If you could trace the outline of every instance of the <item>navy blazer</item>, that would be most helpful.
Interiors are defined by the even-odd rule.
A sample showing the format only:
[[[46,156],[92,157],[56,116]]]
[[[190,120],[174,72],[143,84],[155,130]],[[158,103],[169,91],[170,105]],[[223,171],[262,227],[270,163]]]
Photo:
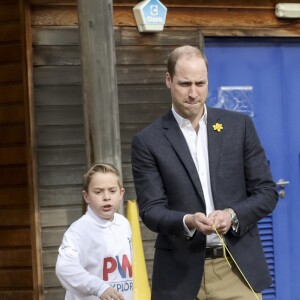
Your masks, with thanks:
[[[152,300],[175,299],[194,300],[200,287],[205,258],[206,236],[197,231],[191,240],[186,237],[183,224],[183,215],[206,211],[203,193],[199,177],[187,144],[171,110],[167,114],[158,119],[135,135],[132,142],[132,168],[140,216],[145,225],[153,231],[158,233],[155,245],[155,251],[152,282]],[[229,207],[233,208],[237,214],[239,222],[239,233],[228,232],[225,237],[228,246],[234,258],[254,290],[260,292],[271,284],[271,278],[264,255],[258,231],[257,222],[272,212],[276,205],[278,198],[276,187],[271,175],[268,163],[251,118],[240,113],[207,107],[207,120],[208,148],[211,186],[215,209],[220,210]],[[223,128],[219,133],[212,126],[217,123],[222,124]]]

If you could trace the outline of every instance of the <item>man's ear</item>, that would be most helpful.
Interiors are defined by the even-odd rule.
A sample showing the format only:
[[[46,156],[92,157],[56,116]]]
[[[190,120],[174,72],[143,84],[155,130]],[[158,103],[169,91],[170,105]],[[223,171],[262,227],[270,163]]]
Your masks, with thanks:
[[[166,78],[165,79],[167,88],[171,89],[170,88],[171,86],[171,80],[172,82],[170,74],[169,73],[168,71],[166,74]]]

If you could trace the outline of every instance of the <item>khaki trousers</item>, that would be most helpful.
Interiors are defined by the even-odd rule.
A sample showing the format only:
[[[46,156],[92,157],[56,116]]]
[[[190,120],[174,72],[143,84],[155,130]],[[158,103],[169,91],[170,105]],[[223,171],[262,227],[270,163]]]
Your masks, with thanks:
[[[262,300],[262,295],[259,293],[256,294],[257,298],[254,293],[253,293],[241,274],[230,257],[227,257],[232,267],[230,268],[225,258],[207,259],[205,261],[204,271],[201,286],[198,294],[196,300],[255,300],[259,299]]]

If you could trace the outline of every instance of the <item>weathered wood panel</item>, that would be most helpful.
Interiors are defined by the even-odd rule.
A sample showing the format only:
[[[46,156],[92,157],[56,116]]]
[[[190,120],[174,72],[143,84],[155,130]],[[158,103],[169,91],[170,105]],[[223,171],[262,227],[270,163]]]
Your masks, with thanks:
[[[3,269],[1,270],[0,271],[0,281],[3,288],[10,289],[14,289],[17,287],[24,289],[27,289],[32,288],[32,272],[33,271],[24,269],[14,270],[9,270]]]
[[[0,63],[6,63],[11,62],[20,61],[21,53],[21,45],[19,44],[3,44],[5,45],[0,45]]]
[[[0,188],[4,188],[4,189],[10,186],[15,186],[17,189],[18,187],[23,188],[27,185],[28,181],[27,174],[27,167],[25,166],[9,166],[3,165],[5,166],[0,166],[1,170],[1,175]],[[28,199],[27,197],[23,199]]]
[[[28,228],[17,228],[13,229],[9,228],[10,229],[2,230],[1,232],[0,247],[28,247],[31,245],[30,236],[30,229]]]
[[[0,299],[7,300],[14,300],[19,299],[26,300],[30,300],[34,299],[34,295],[32,291],[20,291],[13,290],[9,291],[0,291]]]
[[[58,248],[61,242],[64,233],[68,226],[83,214],[83,204],[81,194],[82,176],[86,165],[85,156],[82,99],[80,59],[78,32],[78,28],[35,28],[32,35],[33,39],[34,89],[36,124],[36,133],[38,160],[38,176],[42,246],[44,290],[45,300],[64,299],[65,290],[61,286],[54,271]],[[63,11],[67,12],[64,7],[61,7]],[[53,47],[47,45],[58,45]]]
[[[26,154],[26,149],[24,146],[20,146],[16,145],[14,146],[4,147],[4,146],[0,148],[0,165],[8,164],[12,165],[25,164],[27,161],[27,156],[26,158],[27,152]]]
[[[8,21],[2,24],[1,23],[0,32],[0,42],[6,42],[19,41],[20,39],[20,26],[19,21]]]
[[[272,1],[268,0],[262,1],[225,1],[217,0],[212,4],[210,0],[200,1],[187,1],[177,0],[164,3],[168,9],[165,28],[172,27],[197,27],[201,29],[205,36],[289,36],[291,37],[300,35],[300,22],[293,20],[286,20],[278,19],[275,15],[275,4],[281,1]],[[53,26],[57,25],[62,26],[77,25],[78,21],[76,10],[76,1],[64,3],[64,5],[57,6],[55,2],[49,1],[39,1],[34,1],[32,20],[33,24],[37,26]],[[116,27],[132,27],[136,29],[136,25],[133,14],[132,9],[137,3],[136,1],[114,1],[114,23]],[[298,0],[291,0],[292,3],[298,3]]]
[[[17,144],[22,143],[23,145],[26,141],[25,136],[25,129],[24,124],[17,124],[10,127],[0,127],[0,145],[11,144]]]
[[[12,63],[10,64],[4,64],[0,66],[0,83],[5,83],[20,82],[22,79],[22,67],[20,63]]]
[[[23,86],[21,82],[16,82],[18,83],[9,83],[0,86],[0,103],[5,103],[22,102],[24,90],[23,91]]]
[[[3,209],[3,207],[8,207],[12,206],[14,207],[20,205],[24,205],[24,203],[28,203],[28,191],[27,187],[19,187],[17,188],[14,186],[10,187],[2,187],[0,190],[0,205]],[[2,177],[1,180],[2,182]]]
[[[11,249],[9,250],[0,250],[0,268],[4,267],[8,268],[21,267],[31,267],[32,263],[31,256],[31,250],[29,249]]]

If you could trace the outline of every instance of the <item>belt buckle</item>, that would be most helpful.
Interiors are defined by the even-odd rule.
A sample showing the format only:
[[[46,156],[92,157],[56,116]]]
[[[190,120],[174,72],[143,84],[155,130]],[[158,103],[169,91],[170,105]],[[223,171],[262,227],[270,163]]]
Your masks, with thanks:
[[[223,256],[223,248],[221,246],[217,246],[213,247],[213,246],[211,247],[207,247],[206,250],[206,259],[212,259],[219,258]]]
[[[212,250],[212,258],[218,258],[218,247],[213,247]]]

